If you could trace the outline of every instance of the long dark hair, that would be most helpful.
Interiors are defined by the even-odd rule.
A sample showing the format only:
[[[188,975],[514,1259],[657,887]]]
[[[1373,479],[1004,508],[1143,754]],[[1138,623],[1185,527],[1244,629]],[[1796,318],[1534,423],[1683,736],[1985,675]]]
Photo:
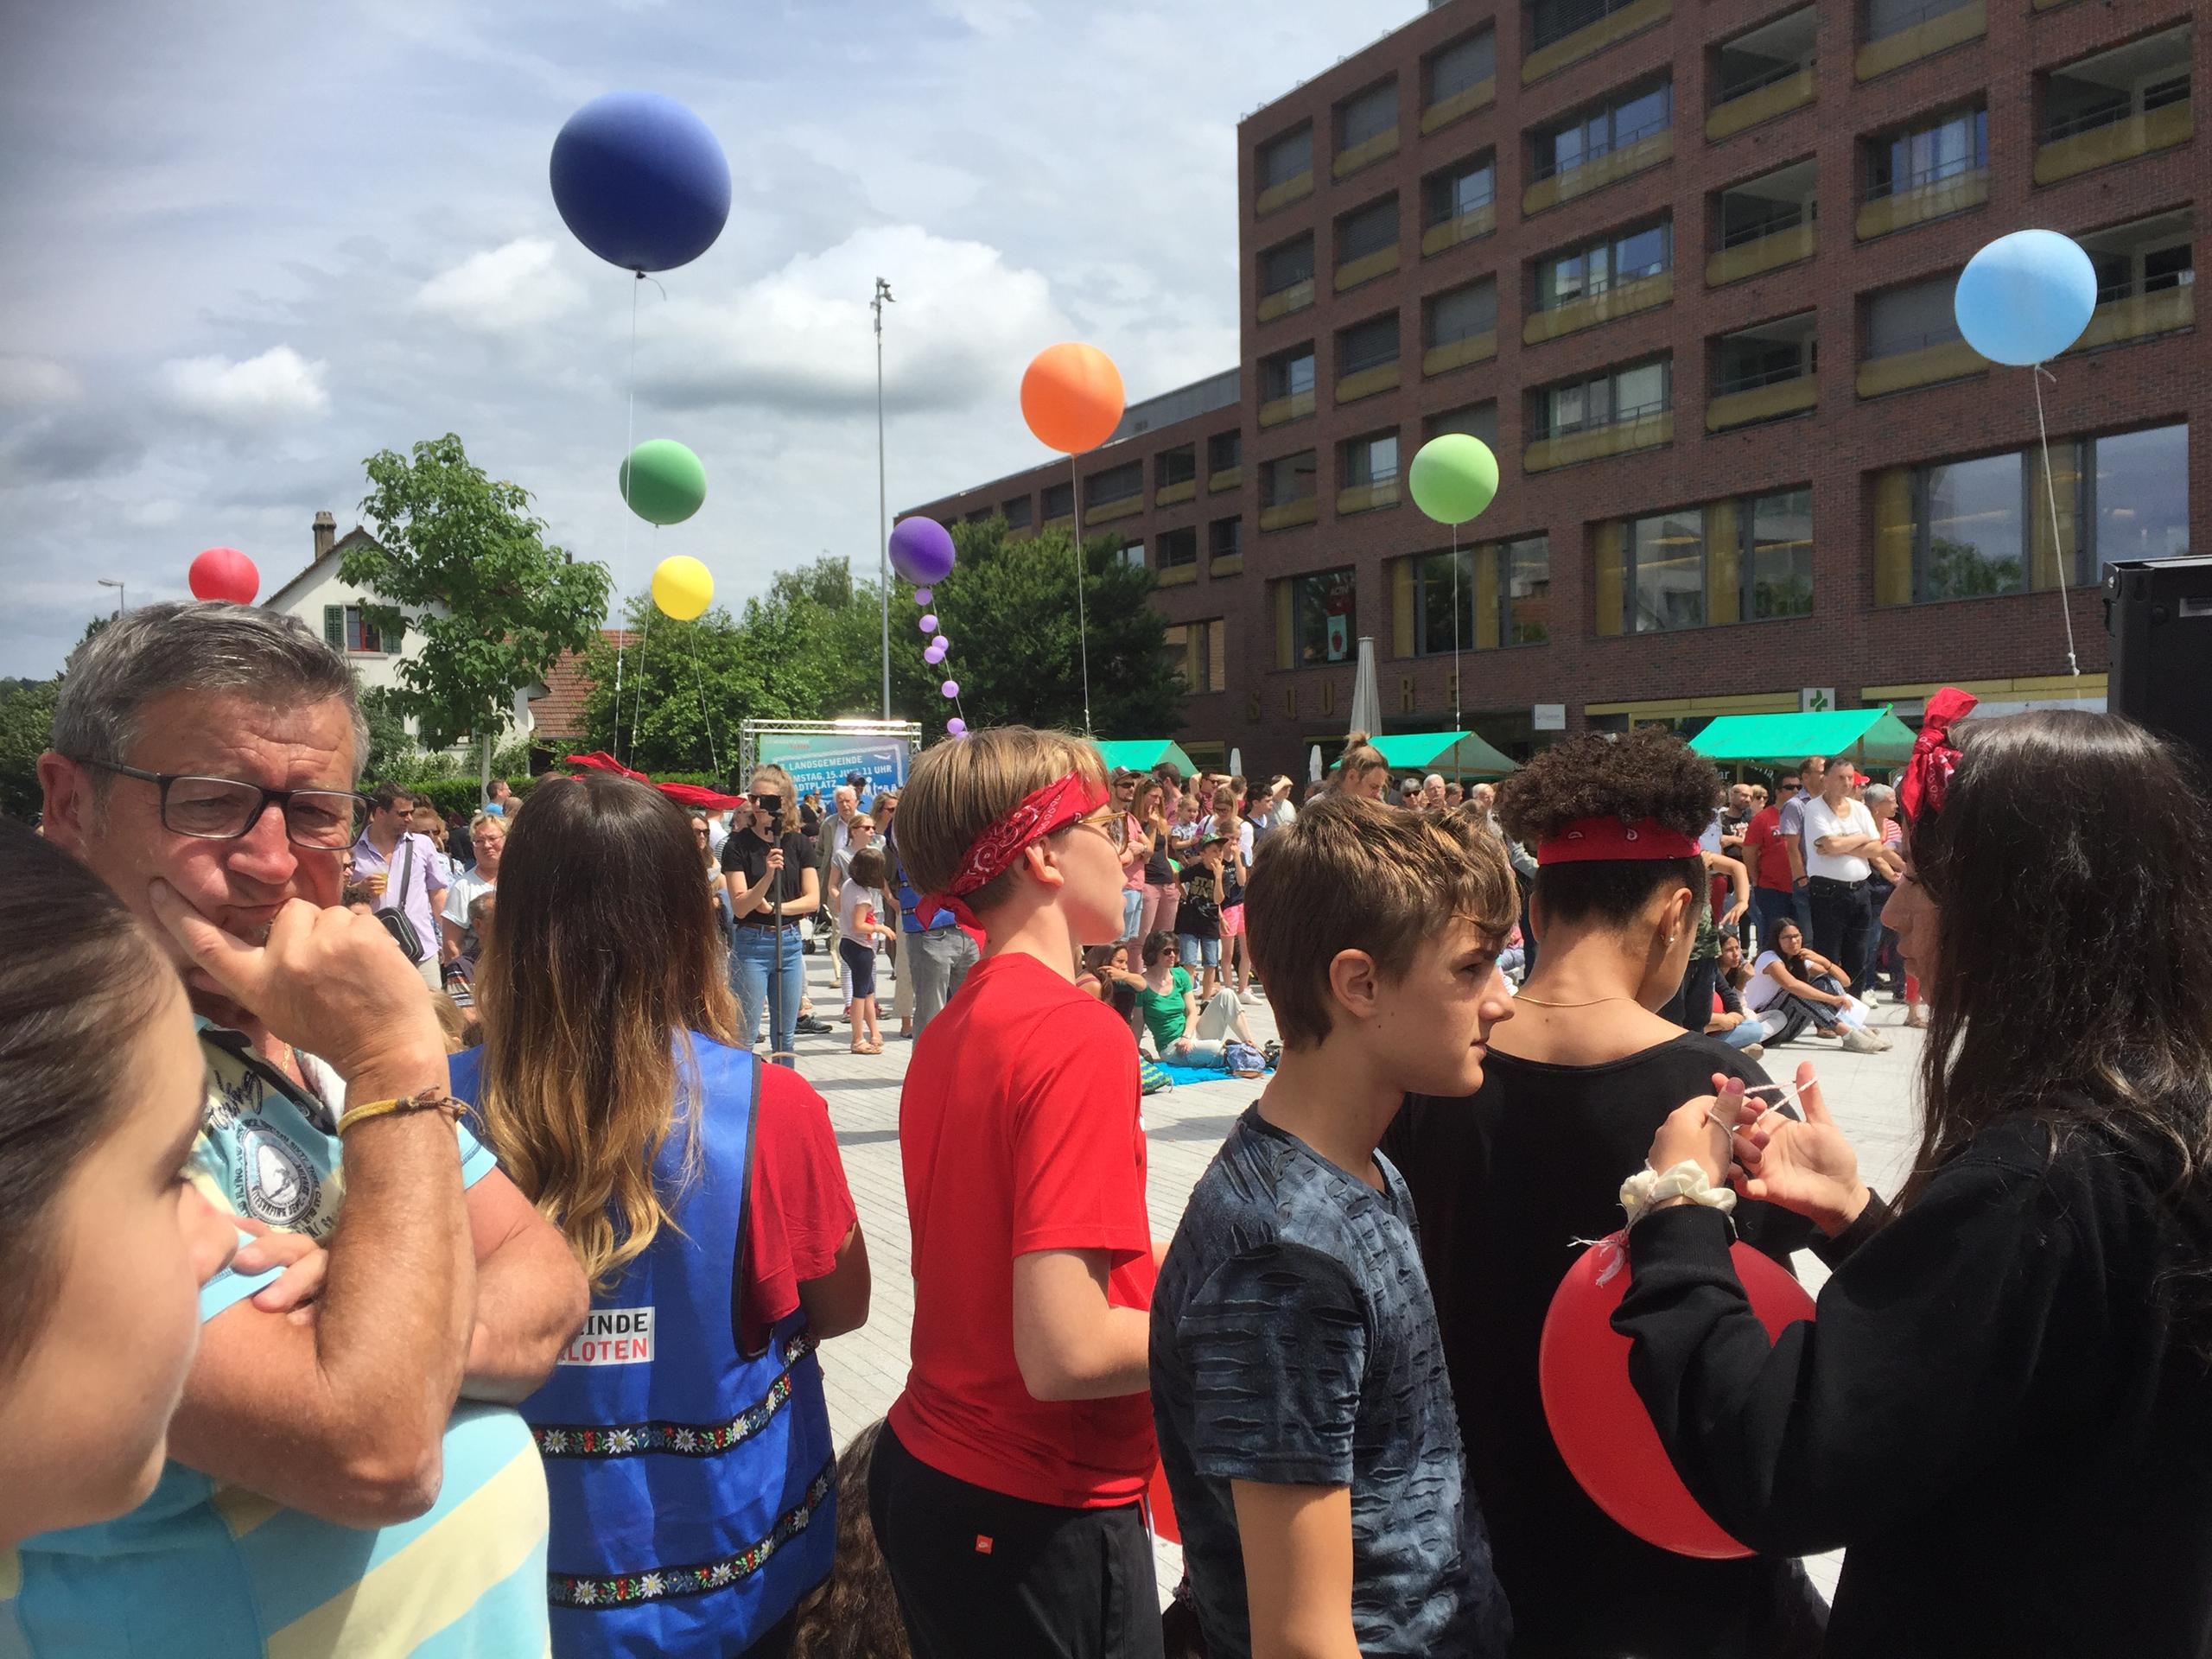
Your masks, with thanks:
[[[1908,1198],[1955,1152],[1999,1114],[2026,1110],[2050,1120],[2055,1141],[2086,1123],[2148,1147],[2173,1174],[2168,1199],[2194,1224],[2212,1210],[2212,843],[2202,781],[2164,742],[2118,715],[2057,709],[1962,723],[1952,739],[1961,755],[1940,812],[1922,815],[1908,833],[1913,874],[1940,907],[1930,994],[1930,1028],[1921,1065],[1925,1127]],[[2212,1301],[2212,1285],[2201,1281],[2193,1300]]]
[[[656,1160],[677,1122],[677,1044],[690,1031],[734,1045],[736,1015],[719,959],[719,933],[711,907],[699,901],[697,855],[689,816],[651,787],[595,771],[558,790],[536,791],[521,811],[499,874],[498,921],[480,967],[477,989],[486,1033],[482,1109],[493,1148],[514,1183],[568,1237],[599,1289],[653,1241],[674,1198],[655,1181]]]
[[[120,1038],[143,1029],[177,978],[143,925],[92,871],[26,828],[0,822],[0,1281],[10,1287],[0,1316],[0,1377],[13,1371],[43,1326],[61,1264],[47,1213],[77,1164],[116,1128],[131,1093],[127,1075],[137,1051]]]

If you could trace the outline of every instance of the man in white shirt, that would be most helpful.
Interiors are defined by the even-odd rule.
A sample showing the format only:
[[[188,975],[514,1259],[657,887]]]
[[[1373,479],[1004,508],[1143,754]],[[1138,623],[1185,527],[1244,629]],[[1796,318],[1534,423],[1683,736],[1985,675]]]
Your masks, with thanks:
[[[1831,757],[1826,764],[1820,795],[1804,806],[1803,824],[1814,949],[1848,975],[1850,994],[1864,996],[1874,925],[1869,893],[1870,855],[1881,853],[1884,843],[1866,805],[1850,796],[1856,769],[1848,757]]]

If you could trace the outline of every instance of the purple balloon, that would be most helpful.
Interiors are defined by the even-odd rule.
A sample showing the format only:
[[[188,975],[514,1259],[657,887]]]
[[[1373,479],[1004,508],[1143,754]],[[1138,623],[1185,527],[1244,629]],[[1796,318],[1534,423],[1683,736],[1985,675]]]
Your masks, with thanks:
[[[948,721],[946,729],[949,735],[955,738],[964,738],[969,731],[964,719],[956,716]]]
[[[925,661],[933,666],[942,664],[946,655],[944,649],[940,645],[934,644],[924,651]]]
[[[948,700],[957,699],[960,694],[960,688],[957,681],[947,679],[940,688],[942,696]]]
[[[938,619],[934,613],[925,613],[919,620],[918,624],[918,631],[925,634],[934,634],[938,627]]]
[[[942,634],[938,634],[931,641],[931,645],[941,652],[949,651],[950,644],[949,639]]]
[[[953,567],[956,550],[950,534],[943,525],[928,518],[917,516],[901,520],[891,531],[888,546],[889,562],[900,576],[918,587],[927,587],[943,579]]]
[[[925,609],[931,604],[933,596],[932,589],[925,587],[916,588],[914,598],[917,604]]]

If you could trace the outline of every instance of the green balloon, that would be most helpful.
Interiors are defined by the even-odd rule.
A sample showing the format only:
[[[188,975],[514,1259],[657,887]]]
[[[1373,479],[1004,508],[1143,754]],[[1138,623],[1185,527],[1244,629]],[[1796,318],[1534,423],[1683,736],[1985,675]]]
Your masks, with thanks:
[[[1416,453],[1408,472],[1408,488],[1416,505],[1424,514],[1440,524],[1456,525],[1472,520],[1491,503],[1499,486],[1499,469],[1496,456],[1486,443],[1470,435],[1449,432],[1432,439]]]
[[[655,439],[638,445],[619,469],[618,487],[634,512],[656,526],[681,523],[696,512],[705,499],[706,481],[703,467],[697,456],[684,445],[671,439]]]

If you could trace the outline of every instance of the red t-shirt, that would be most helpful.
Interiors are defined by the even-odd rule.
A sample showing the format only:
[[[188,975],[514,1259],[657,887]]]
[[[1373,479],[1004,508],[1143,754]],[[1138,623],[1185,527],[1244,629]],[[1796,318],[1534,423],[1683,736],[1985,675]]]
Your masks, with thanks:
[[[1018,1255],[1048,1249],[1099,1250],[1109,1255],[1109,1301],[1114,1306],[1148,1309],[1155,1275],[1146,1198],[1146,1149],[1140,1107],[1137,1052],[1124,1020],[1031,957],[1009,953],[983,960],[916,1042],[901,1100],[900,1139],[912,1241],[914,1304],[909,1377],[887,1420],[908,1452],[946,1475],[1005,1495],[1065,1508],[1112,1507],[1137,1500],[1157,1457],[1147,1393],[1066,1403],[1039,1402],[1028,1394],[1013,1352],[1012,1265]]]
[[[821,1096],[793,1070],[772,1065],[762,1068],[761,1093],[755,1121],[744,1244],[744,1275],[740,1295],[740,1341],[747,1353],[763,1348],[771,1325],[798,1310],[799,1282],[826,1276],[857,1218],[826,1104]]]
[[[1771,804],[1755,815],[1746,830],[1745,846],[1746,855],[1755,859],[1753,877],[1756,887],[1787,893],[1794,892],[1794,880],[1789,861],[1786,842],[1779,830],[1780,808]]]

